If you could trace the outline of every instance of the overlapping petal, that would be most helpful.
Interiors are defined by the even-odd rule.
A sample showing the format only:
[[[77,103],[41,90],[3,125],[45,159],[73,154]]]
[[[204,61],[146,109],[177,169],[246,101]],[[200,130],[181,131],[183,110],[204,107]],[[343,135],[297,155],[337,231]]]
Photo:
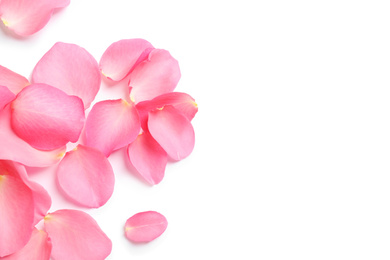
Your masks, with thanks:
[[[121,99],[116,100],[108,100],[99,102],[95,104],[90,112],[86,121],[85,132],[85,141],[87,146],[93,147],[98,149],[104,153],[108,157],[112,151],[122,148],[135,140],[140,131],[140,125],[139,116],[134,104]]]
[[[128,219],[125,225],[125,234],[128,239],[134,242],[149,242],[155,239],[163,234],[167,227],[168,223],[166,218],[161,214],[157,212],[153,211],[144,212],[138,213],[134,215]]]
[[[19,93],[22,89],[30,84],[28,80],[24,77],[12,71],[7,68],[0,65],[0,85],[2,86],[6,86],[11,92],[15,94]]]
[[[6,27],[12,30],[17,34],[23,36],[27,36],[35,33],[43,28],[47,23],[50,19],[52,14],[55,9],[65,7],[70,4],[70,0],[2,0],[0,3],[0,18]]]
[[[151,50],[155,49],[148,41],[141,39],[125,39],[116,42],[110,45],[107,49],[102,56],[99,64],[102,74],[108,78],[114,81],[119,81],[126,77],[133,69],[137,64],[141,62],[147,58]]]
[[[84,108],[81,99],[75,96],[69,96],[61,90],[45,84],[32,84],[22,90],[11,104],[12,110],[11,125],[16,134],[35,148],[43,150],[51,150],[59,148],[69,142],[76,142],[78,139],[84,124],[85,117],[84,112]]]
[[[44,83],[60,89],[69,95],[75,95],[82,99],[86,110],[89,107],[99,90],[101,82],[101,76],[98,64],[94,57],[83,48],[77,45],[57,42],[41,59],[34,68],[32,76],[32,81],[35,83]]]
[[[181,75],[178,61],[172,57],[168,51],[160,49],[154,49],[149,54],[148,58],[136,66],[130,74],[129,85],[132,88],[130,93],[131,99],[137,103],[146,100],[152,99],[162,94],[170,92],[174,90],[180,79]]]
[[[57,176],[58,184],[68,197],[74,201],[86,207],[97,208],[105,204],[111,196],[113,192],[115,180],[114,173],[110,163],[103,153],[96,149],[81,145],[78,145],[75,149],[67,153],[59,165],[57,171]]]
[[[15,94],[12,93],[7,87],[3,86],[0,85],[0,110],[1,110],[9,103],[15,98]]]
[[[112,245],[111,241],[100,228],[95,220],[85,212],[74,210],[60,210],[47,215],[44,222],[45,228],[52,242],[52,258],[60,260],[64,259],[81,260],[89,259],[94,260],[103,260],[111,253]]]

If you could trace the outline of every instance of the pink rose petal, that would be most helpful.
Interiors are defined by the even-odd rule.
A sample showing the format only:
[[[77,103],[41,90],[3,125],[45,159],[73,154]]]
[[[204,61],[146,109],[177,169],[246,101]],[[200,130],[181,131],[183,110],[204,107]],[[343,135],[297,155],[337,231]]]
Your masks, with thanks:
[[[112,245],[111,241],[100,228],[94,219],[85,212],[74,210],[60,210],[47,215],[44,222],[45,228],[52,242],[52,258],[58,260],[71,260],[84,260],[88,259],[93,260],[103,260],[111,253]]]
[[[74,201],[84,206],[92,208],[97,208],[105,204],[111,196],[113,192],[115,180],[114,173],[111,165],[103,153],[96,149],[81,145],[78,145],[75,149],[67,153],[59,165],[57,171],[57,177],[58,183],[61,188],[66,194],[70,198]]]
[[[13,93],[18,94],[22,89],[30,84],[28,80],[24,77],[12,71],[7,68],[0,65],[0,85],[5,86]]]
[[[135,140],[140,131],[140,125],[139,116],[134,104],[121,99],[116,100],[108,100],[99,102],[95,104],[90,112],[86,121],[85,132],[85,145],[96,148],[103,152],[108,157],[112,151],[122,148]]]
[[[35,148],[43,150],[52,150],[60,147],[69,142],[76,142],[84,125],[85,116],[82,101],[77,97],[73,96],[69,96],[62,91],[58,89],[45,84],[32,84],[22,90],[11,104],[12,111],[11,124],[13,129],[18,136]]]
[[[6,160],[10,160],[21,163],[27,166],[34,167],[44,167],[48,166],[53,165],[59,162],[65,153],[66,149],[65,146],[59,148],[51,151],[43,151],[35,149],[26,142],[17,136],[12,130],[10,122],[11,113],[9,104],[2,110],[0,110],[0,159]]]
[[[101,82],[101,76],[97,62],[92,55],[88,53],[85,49],[74,44],[70,44],[58,42],[43,56],[34,69],[32,76],[32,81],[35,83],[44,83],[55,87],[63,91],[69,95],[75,95],[82,99],[86,110],[89,107],[99,90]]]
[[[164,176],[165,169],[167,162],[168,155],[161,147],[153,138],[149,133],[145,132],[136,137],[138,138],[128,146],[128,157],[131,163],[134,167],[147,182],[153,185],[160,183]]]
[[[190,121],[173,107],[168,105],[160,109],[149,112],[148,128],[152,136],[156,140],[172,159],[176,160],[180,160],[188,156],[192,152],[195,142],[195,136],[193,128]]]
[[[172,92],[175,88],[181,76],[179,65],[177,61],[172,57],[168,51],[160,49],[153,49],[150,53],[147,59],[136,66],[130,74],[129,86],[132,88],[130,93],[131,99],[137,103],[142,101],[151,99],[165,93]]]
[[[50,239],[45,231],[34,228],[30,239],[26,246],[17,252],[13,254],[0,259],[3,260],[49,260],[50,258],[52,246]]]
[[[116,42],[110,45],[104,53],[101,58],[100,63],[100,68],[103,75],[110,79],[114,81],[119,81],[126,77],[131,70],[140,62],[147,58],[151,50],[155,48],[147,41],[142,39],[125,39]]]
[[[125,234],[128,239],[134,242],[149,242],[155,239],[161,235],[166,230],[168,223],[165,217],[161,214],[157,212],[153,211],[149,211],[145,212],[137,213],[128,219],[125,225]]]
[[[23,36],[27,36],[35,33],[43,28],[47,23],[50,19],[54,9],[66,7],[70,2],[70,0],[2,0],[0,3],[0,17],[5,26],[12,30],[17,34]]]
[[[31,190],[19,179],[13,176],[7,175],[0,175],[0,252],[0,257],[12,254],[24,247],[29,240],[33,230],[34,210],[34,202]]]
[[[0,110],[1,110],[9,103],[15,98],[15,94],[12,93],[7,87],[3,86],[0,85]]]

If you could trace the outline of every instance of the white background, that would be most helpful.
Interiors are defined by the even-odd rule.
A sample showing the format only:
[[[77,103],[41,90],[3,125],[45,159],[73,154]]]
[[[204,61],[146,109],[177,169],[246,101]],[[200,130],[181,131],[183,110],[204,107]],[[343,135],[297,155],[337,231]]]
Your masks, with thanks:
[[[125,161],[125,149],[119,150],[110,156],[116,175],[115,191],[110,201],[100,209],[88,210],[113,242],[113,251],[108,259],[311,259],[390,259],[390,225],[390,87],[390,6],[388,1],[331,0],[325,1],[248,1],[205,1],[72,0],[70,7],[55,13],[45,29],[30,37],[20,40],[0,30],[0,64],[28,77],[38,60],[58,41],[77,44],[85,48],[98,60],[112,42],[128,38],[144,38],[158,48],[167,49],[180,63],[182,78],[176,90],[192,94],[199,106],[199,112],[193,121],[197,140],[193,153],[182,162],[168,164],[165,178],[159,185],[151,187],[130,171]],[[169,222],[168,230],[158,239],[148,244],[136,245],[125,239],[123,229],[125,221],[134,213],[154,209],[165,215]],[[54,167],[46,170],[30,169],[31,177],[45,186],[53,198],[52,211],[62,208],[79,208],[63,198],[54,184]],[[124,86],[103,86],[96,100],[124,97]]]

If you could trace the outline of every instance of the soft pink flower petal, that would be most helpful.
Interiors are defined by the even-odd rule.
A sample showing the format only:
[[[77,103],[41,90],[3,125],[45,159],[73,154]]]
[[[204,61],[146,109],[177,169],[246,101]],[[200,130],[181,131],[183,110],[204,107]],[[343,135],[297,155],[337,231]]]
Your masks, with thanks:
[[[60,210],[47,215],[44,222],[45,228],[52,242],[52,258],[58,260],[84,260],[88,259],[93,260],[103,260],[111,253],[112,245],[111,241],[100,228],[95,220],[85,212],[74,210]]]
[[[85,49],[73,44],[57,42],[39,61],[34,69],[32,76],[32,81],[35,83],[44,83],[60,89],[69,95],[75,95],[82,99],[86,110],[89,107],[99,90],[101,82],[101,76],[97,62],[92,55],[88,53]]]
[[[107,49],[102,56],[99,64],[102,74],[108,78],[114,81],[119,81],[126,77],[131,70],[139,63],[148,57],[150,51],[155,48],[147,41],[142,39],[125,39],[116,42],[110,45]]]
[[[3,86],[0,85],[0,110],[1,110],[9,103],[15,98],[15,94],[10,91],[7,87]]]
[[[153,211],[144,212],[138,213],[134,215],[128,219],[125,225],[125,234],[128,239],[134,242],[149,242],[155,239],[165,232],[167,227],[168,223],[165,217],[161,214],[157,212]]]
[[[137,103],[142,101],[151,99],[165,93],[172,92],[175,88],[180,79],[181,75],[178,62],[172,57],[168,51],[160,49],[153,49],[150,53],[147,59],[136,66],[130,75],[129,86],[132,88],[130,93],[131,99]]]
[[[134,104],[121,99],[116,100],[108,100],[99,102],[95,104],[90,112],[86,121],[85,132],[85,141],[87,146],[93,147],[98,149],[104,153],[108,157],[112,151],[122,148],[135,140],[140,131],[140,125],[139,116]]]
[[[0,175],[0,257],[12,254],[24,247],[28,242],[33,230],[34,210],[34,204],[32,192],[26,184],[16,177],[8,175]]]
[[[13,93],[15,94],[19,93],[22,89],[30,84],[28,80],[24,77],[12,71],[7,68],[0,65],[0,85],[5,86]]]
[[[103,153],[96,149],[81,145],[78,145],[75,149],[67,153],[59,165],[57,171],[57,176],[58,184],[68,197],[74,201],[86,207],[97,208],[105,204],[111,196],[113,192],[115,181],[114,173],[110,163]]]
[[[77,96],[70,96],[58,89],[45,84],[32,84],[22,90],[11,104],[12,111],[11,124],[13,129],[18,136],[35,148],[43,150],[50,150],[58,148],[69,142],[76,142],[78,139],[84,125],[85,116],[82,102]]]
[[[49,260],[50,258],[52,246],[50,239],[45,231],[34,228],[30,239],[26,246],[17,252],[13,254],[0,259],[3,260]]]
[[[13,132],[11,127],[10,120],[11,115],[10,106],[8,105],[2,110],[0,110],[0,159],[6,160],[10,160],[21,163],[27,166],[34,167],[44,167],[48,166],[53,165],[59,162],[65,153],[66,147],[64,146],[54,150],[50,151],[43,151],[35,149],[26,142],[20,138]]]
[[[161,147],[153,138],[149,133],[145,132],[136,137],[138,138],[128,146],[128,157],[131,163],[134,167],[145,180],[152,185],[160,183],[164,176],[165,169],[167,162],[168,155]]]
[[[195,137],[194,130],[189,120],[172,106],[169,105],[159,109],[149,112],[148,128],[152,136],[156,140],[172,159],[176,160],[180,160],[188,156],[193,150],[195,142]]]
[[[12,30],[17,34],[23,36],[27,36],[35,33],[43,28],[47,23],[50,19],[54,9],[66,7],[70,2],[70,0],[2,0],[0,3],[0,17],[5,26]]]

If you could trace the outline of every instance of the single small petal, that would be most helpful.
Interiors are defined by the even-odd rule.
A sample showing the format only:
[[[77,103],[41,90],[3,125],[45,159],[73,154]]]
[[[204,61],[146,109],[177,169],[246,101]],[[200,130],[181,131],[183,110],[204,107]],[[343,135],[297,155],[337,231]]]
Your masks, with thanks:
[[[146,100],[152,99],[164,93],[172,92],[175,88],[180,79],[181,75],[178,61],[172,57],[168,51],[160,49],[153,49],[150,53],[147,59],[136,66],[130,74],[129,85],[132,89],[130,95],[132,100],[135,100],[136,103]]]
[[[17,252],[13,254],[0,259],[3,260],[49,260],[50,258],[52,246],[50,239],[45,231],[34,228],[30,239],[26,246]]]
[[[128,146],[128,157],[131,163],[134,167],[145,180],[152,185],[158,184],[163,179],[168,157],[166,152],[162,148],[153,138],[149,133],[145,132],[136,137],[138,138]]]
[[[142,39],[124,39],[111,44],[103,54],[99,63],[102,74],[108,78],[114,81],[119,81],[126,77],[129,73],[137,64],[141,62],[148,57],[150,51],[155,48],[147,41]]]
[[[86,121],[85,132],[85,141],[87,146],[93,147],[98,149],[104,153],[108,157],[112,151],[119,149],[126,146],[130,143],[135,140],[140,131],[140,125],[139,116],[134,104],[121,99],[116,100],[107,100],[96,103],[90,112]]]
[[[0,110],[1,110],[9,103],[15,98],[15,94],[12,93],[7,87],[3,86],[0,85]]]
[[[82,99],[86,110],[89,107],[99,90],[101,82],[101,76],[97,62],[92,55],[88,53],[85,49],[74,44],[70,44],[59,42],[57,42],[40,60],[35,67],[32,76],[32,81],[35,83],[44,83],[60,89],[69,95],[75,95]]]
[[[58,163],[64,155],[66,150],[66,146],[61,147],[57,149],[49,151],[43,151],[35,149],[26,142],[17,136],[13,131],[10,123],[11,119],[11,112],[10,105],[8,105],[2,110],[0,110],[0,159],[7,160],[11,160],[32,167],[46,167]]]
[[[7,68],[0,65],[0,85],[5,86],[13,93],[18,94],[22,89],[30,84],[28,80],[24,77],[12,71]]]
[[[50,19],[52,14],[55,9],[65,7],[70,4],[70,0],[33,0],[35,1],[27,0],[2,0],[0,3],[0,17],[5,26],[12,30],[17,34],[23,36],[27,36],[35,33],[43,28],[47,23]]]
[[[149,242],[155,239],[164,233],[167,227],[168,223],[165,217],[161,214],[157,212],[153,211],[144,212],[138,213],[134,215],[128,219],[125,225],[125,234],[128,239],[134,242]]]
[[[19,179],[13,176],[7,175],[0,175],[0,257],[12,254],[23,248],[29,240],[33,230],[34,210],[34,202],[32,193],[28,186]]]
[[[52,150],[60,147],[69,142],[76,142],[78,139],[84,125],[85,116],[82,102],[77,96],[70,96],[58,89],[45,84],[32,84],[22,90],[11,104],[12,111],[11,124],[13,129],[18,136],[27,142],[36,149],[47,150]]]
[[[105,204],[111,196],[113,192],[115,180],[114,173],[110,163],[103,153],[96,149],[81,145],[78,145],[75,149],[67,153],[59,165],[57,171],[57,176],[58,184],[68,197],[74,201],[84,206],[92,208],[97,208]]]
[[[149,112],[148,128],[152,136],[156,140],[172,159],[176,160],[180,160],[188,156],[192,152],[195,142],[195,136],[193,128],[190,121],[173,107],[168,105],[160,109]]]
[[[83,260],[87,259],[94,260],[103,260],[111,253],[112,247],[112,242],[100,228],[95,220],[91,216],[84,212],[76,210],[59,210],[55,212],[47,215],[44,222],[45,228],[52,242],[52,258],[58,260],[71,260]]]

